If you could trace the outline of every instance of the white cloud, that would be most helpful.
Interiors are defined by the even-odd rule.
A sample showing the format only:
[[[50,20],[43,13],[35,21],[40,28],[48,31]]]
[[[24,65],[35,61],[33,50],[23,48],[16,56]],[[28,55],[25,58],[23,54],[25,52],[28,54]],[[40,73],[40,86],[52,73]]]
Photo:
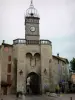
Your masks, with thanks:
[[[74,47],[73,42],[75,42],[74,38],[75,36],[75,0],[44,0],[36,1],[38,0],[33,0],[35,6],[39,12],[40,16],[40,33],[41,38],[48,39],[52,41],[53,43],[53,52],[55,55],[58,51],[60,54],[60,55],[65,56],[65,55],[69,58],[71,59],[75,55],[73,50],[75,50]],[[29,6],[30,4],[30,0],[0,0],[0,44],[4,38],[8,43],[12,43],[12,40],[19,37],[24,38],[25,34],[24,25],[24,14],[26,10]],[[73,34],[73,38],[72,36]]]

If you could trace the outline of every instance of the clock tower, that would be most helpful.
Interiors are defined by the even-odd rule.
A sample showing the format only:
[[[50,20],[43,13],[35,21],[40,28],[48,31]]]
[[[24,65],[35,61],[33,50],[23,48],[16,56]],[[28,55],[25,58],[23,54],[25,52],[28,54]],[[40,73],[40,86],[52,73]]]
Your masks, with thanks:
[[[40,20],[39,15],[37,11],[34,7],[33,5],[33,1],[31,0],[31,2],[30,7],[26,10],[25,21],[25,39],[28,40],[39,40],[39,36],[40,38],[39,33],[39,18]]]

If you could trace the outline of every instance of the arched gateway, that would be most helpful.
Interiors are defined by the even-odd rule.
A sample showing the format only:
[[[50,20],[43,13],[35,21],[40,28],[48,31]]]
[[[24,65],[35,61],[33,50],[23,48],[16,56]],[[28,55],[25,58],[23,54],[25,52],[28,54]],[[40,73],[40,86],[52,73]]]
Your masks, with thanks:
[[[40,77],[37,73],[33,72],[32,72],[27,75],[26,84],[26,93],[29,94],[40,94]]]

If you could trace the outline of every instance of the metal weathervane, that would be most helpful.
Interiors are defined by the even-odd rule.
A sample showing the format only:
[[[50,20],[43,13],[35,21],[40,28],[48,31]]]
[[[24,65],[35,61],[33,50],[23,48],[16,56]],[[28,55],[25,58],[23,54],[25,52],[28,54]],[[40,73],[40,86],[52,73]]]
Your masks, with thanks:
[[[31,0],[31,2],[30,7],[34,8],[33,4],[33,0]]]

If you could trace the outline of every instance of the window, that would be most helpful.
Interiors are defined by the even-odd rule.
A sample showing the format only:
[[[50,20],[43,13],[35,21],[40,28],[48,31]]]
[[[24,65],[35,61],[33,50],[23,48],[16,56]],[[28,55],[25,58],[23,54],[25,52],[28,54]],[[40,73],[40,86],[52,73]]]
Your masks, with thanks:
[[[8,64],[8,73],[12,72],[11,71],[11,64]]]
[[[10,84],[11,84],[11,75],[7,75],[7,83]]]
[[[11,61],[11,56],[8,56],[8,61]]]

